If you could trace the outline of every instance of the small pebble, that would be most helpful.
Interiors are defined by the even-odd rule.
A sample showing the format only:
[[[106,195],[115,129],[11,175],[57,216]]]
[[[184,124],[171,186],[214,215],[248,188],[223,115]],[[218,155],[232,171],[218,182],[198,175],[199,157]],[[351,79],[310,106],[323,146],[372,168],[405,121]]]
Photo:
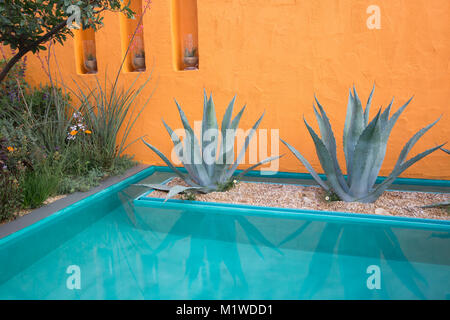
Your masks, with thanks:
[[[386,210],[382,208],[376,208],[375,210],[375,214],[382,215],[389,215],[389,212]]]

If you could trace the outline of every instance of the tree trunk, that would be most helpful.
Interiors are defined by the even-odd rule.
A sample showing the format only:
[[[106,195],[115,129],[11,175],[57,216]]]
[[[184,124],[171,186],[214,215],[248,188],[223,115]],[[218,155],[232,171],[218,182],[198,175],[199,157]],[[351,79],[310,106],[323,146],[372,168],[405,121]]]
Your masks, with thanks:
[[[0,83],[1,83],[13,66],[30,50],[24,51],[25,50],[21,51],[20,51],[10,59],[0,73]]]
[[[59,24],[53,27],[50,31],[39,38],[31,44],[27,46],[22,49],[19,49],[19,52],[9,60],[3,69],[0,73],[0,83],[3,81],[7,74],[16,63],[28,52],[39,45],[48,41],[49,40],[66,26],[67,20],[64,20]]]

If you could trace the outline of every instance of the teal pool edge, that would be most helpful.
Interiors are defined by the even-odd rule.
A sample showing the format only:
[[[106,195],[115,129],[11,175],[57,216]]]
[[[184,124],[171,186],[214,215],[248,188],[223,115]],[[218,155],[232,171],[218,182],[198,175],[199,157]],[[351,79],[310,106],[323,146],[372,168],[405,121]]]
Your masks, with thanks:
[[[321,220],[331,220],[343,222],[365,223],[374,223],[382,225],[391,225],[399,227],[403,227],[419,229],[430,229],[450,232],[450,221],[446,220],[415,218],[356,213],[347,212],[325,211],[302,209],[271,207],[257,206],[211,202],[206,202],[187,200],[180,200],[172,199],[165,201],[161,198],[147,197],[154,190],[149,190],[139,196],[134,201],[135,204],[148,207],[155,207],[171,209],[212,210],[223,213],[253,215],[267,214],[275,216],[312,219]],[[400,178],[395,181],[398,184],[450,187],[450,181],[446,180],[413,179],[407,178]],[[272,175],[261,175],[260,171],[252,171],[249,176],[270,178],[309,179],[313,179],[309,174],[301,173],[280,172]],[[156,171],[167,172],[172,171],[167,167],[155,167]],[[275,181],[274,184],[284,184]]]
[[[122,180],[80,200],[61,209],[56,211],[50,215],[23,228],[0,239],[0,246],[21,236],[22,234],[33,231],[37,229],[43,225],[56,219],[63,217],[65,213],[84,205],[97,199],[105,195],[106,194],[114,192],[127,186],[137,181],[141,180],[157,171],[155,166],[150,166]]]
[[[308,173],[284,172],[273,172],[265,171],[264,170],[265,174],[261,174],[261,171],[255,170],[247,173],[245,176],[254,177],[269,177],[283,179],[298,179],[313,180],[312,176]],[[434,186],[450,188],[450,180],[427,179],[407,178],[397,178],[392,184],[405,185]],[[169,167],[163,166],[152,166],[156,171],[165,172],[173,172]],[[381,183],[388,177],[378,177],[375,183]],[[177,167],[177,169],[183,173],[187,173],[184,167]],[[326,176],[323,174],[319,174],[319,177],[324,180],[326,180]],[[242,172],[244,170],[236,170],[236,175]]]
[[[441,229],[444,231],[450,231],[450,221],[443,220],[397,217],[350,213],[321,211],[298,209],[293,209],[249,206],[241,205],[210,203],[201,202],[195,203],[185,203],[188,201],[178,200],[170,200],[165,203],[176,208],[206,209],[209,208],[225,212],[233,209],[234,213],[257,214],[261,213],[288,216],[323,219],[348,219],[361,222],[370,222],[400,225],[416,228],[426,228]],[[10,241],[19,237],[23,234],[37,229],[41,226],[55,219],[61,218],[66,213],[73,209],[95,200],[108,193],[112,193],[129,185],[145,178],[156,172],[172,172],[171,168],[164,166],[150,166],[117,183],[107,187],[91,195],[55,212],[50,215],[0,239],[0,246]],[[450,187],[450,180],[413,179],[407,178],[399,178],[394,182],[398,184]],[[298,179],[305,179],[312,180],[312,178],[308,173],[277,172],[271,175],[263,174],[259,171],[251,171],[246,175],[254,177]],[[163,200],[158,198],[149,198],[144,200],[134,200],[134,201],[147,206],[160,206]],[[185,172],[185,168],[178,168],[180,171]],[[243,170],[237,170],[238,175]],[[147,194],[152,191],[148,191],[144,194]],[[381,182],[383,177],[379,178]]]

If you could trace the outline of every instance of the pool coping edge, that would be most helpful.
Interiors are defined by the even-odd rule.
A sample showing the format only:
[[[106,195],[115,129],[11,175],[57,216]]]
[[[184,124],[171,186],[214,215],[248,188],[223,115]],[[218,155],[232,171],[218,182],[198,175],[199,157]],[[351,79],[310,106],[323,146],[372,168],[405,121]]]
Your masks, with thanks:
[[[153,168],[154,167],[150,165],[139,164],[131,168],[121,175],[108,177],[97,186],[85,192],[76,192],[68,195],[51,203],[35,209],[29,213],[9,222],[0,225],[0,242],[11,235],[39,223],[43,220],[70,207],[75,204],[92,197],[100,195],[112,188],[116,188],[119,184],[124,183],[129,179],[140,173]]]
[[[74,206],[82,205],[85,201],[89,201],[126,184],[135,179],[144,178],[156,172],[173,172],[169,167],[144,164],[140,164],[128,170],[122,175],[109,177],[100,183],[100,185],[86,192],[77,192],[69,195],[52,203],[36,209],[25,215],[10,222],[0,225],[0,245],[12,237],[16,237],[32,228],[36,228],[49,219],[53,219],[59,216]],[[385,222],[399,219],[402,222],[410,222],[405,220],[413,219],[415,223],[421,223],[416,220],[429,220],[423,222],[429,226],[434,225],[438,222],[442,222],[446,225],[445,220],[397,217],[352,213],[333,212],[314,210],[314,212],[298,212],[302,209],[295,209],[297,214],[302,215],[319,214],[324,218],[339,215],[339,218],[367,218],[367,216],[375,216],[377,220],[383,217],[388,217]],[[417,179],[411,178],[397,178],[401,185],[404,183],[426,185],[450,186],[450,180]],[[273,173],[279,178],[308,179],[312,179],[308,173],[283,172]],[[273,175],[263,174],[258,170],[249,172],[248,176],[262,176],[267,177]],[[254,208],[256,211],[265,207],[249,206],[247,209]],[[279,212],[285,208],[278,208],[266,207]],[[197,204],[197,206],[203,207],[207,207],[207,204]],[[183,168],[177,167],[180,171],[184,172]],[[186,207],[192,204],[184,203]],[[434,223],[426,223],[432,220]],[[243,170],[237,170],[238,173]]]

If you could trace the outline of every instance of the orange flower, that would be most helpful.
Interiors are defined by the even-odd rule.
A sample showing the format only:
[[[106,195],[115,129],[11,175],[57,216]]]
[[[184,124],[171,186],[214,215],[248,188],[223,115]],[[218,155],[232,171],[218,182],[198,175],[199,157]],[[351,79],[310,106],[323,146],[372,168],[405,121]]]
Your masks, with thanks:
[[[73,130],[70,132],[70,135],[75,136],[78,132],[79,131]]]
[[[89,130],[88,130],[83,131],[87,134],[91,134],[92,132]]]
[[[8,146],[7,149],[9,152],[14,152],[15,150],[16,149],[10,146]]]

